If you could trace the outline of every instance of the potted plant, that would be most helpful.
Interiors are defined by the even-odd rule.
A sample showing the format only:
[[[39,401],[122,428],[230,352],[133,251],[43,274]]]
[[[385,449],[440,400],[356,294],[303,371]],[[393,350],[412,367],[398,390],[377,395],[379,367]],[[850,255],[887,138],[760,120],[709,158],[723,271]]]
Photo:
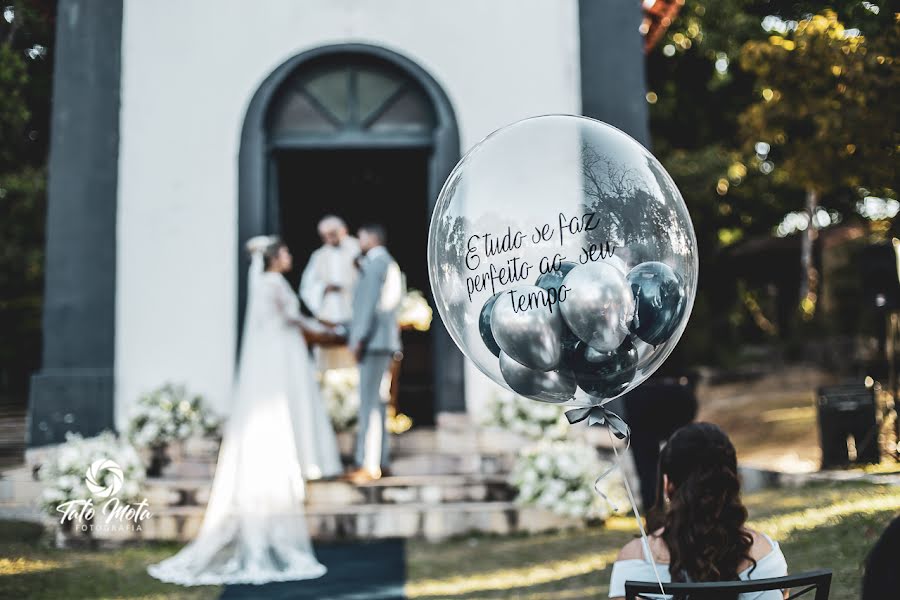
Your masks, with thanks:
[[[204,405],[203,399],[200,395],[190,394],[185,386],[168,383],[139,398],[137,414],[132,418],[129,428],[129,438],[137,447],[149,450],[149,463],[147,467],[147,476],[158,477],[163,474],[163,469],[173,460],[173,445],[195,436],[205,436],[217,434],[222,422]]]
[[[355,366],[346,368],[330,369],[320,373],[320,384],[322,395],[336,433],[341,454],[348,455],[352,453],[354,440],[353,433],[358,419],[359,407],[359,371]]]

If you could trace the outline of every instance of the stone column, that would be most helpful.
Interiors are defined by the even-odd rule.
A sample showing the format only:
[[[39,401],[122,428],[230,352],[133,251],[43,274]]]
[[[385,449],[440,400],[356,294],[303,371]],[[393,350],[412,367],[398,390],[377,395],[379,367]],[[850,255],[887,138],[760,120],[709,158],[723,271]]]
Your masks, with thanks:
[[[582,103],[582,114],[608,123],[626,132],[646,147],[650,142],[646,96],[645,66],[642,37],[639,30],[642,17],[640,3],[632,0],[580,0],[579,9]]]
[[[58,0],[47,210],[45,284],[43,315],[43,355],[41,371],[33,376],[30,390],[28,443],[31,447],[62,441],[68,430],[89,436],[113,427],[115,332],[116,224],[119,128],[121,43],[123,0]]]

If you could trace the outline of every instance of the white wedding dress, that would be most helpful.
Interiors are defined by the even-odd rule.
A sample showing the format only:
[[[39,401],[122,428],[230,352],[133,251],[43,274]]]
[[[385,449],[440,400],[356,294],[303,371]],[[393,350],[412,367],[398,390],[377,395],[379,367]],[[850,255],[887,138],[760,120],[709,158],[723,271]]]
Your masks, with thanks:
[[[299,301],[281,274],[262,271],[262,256],[254,253],[248,285],[248,302],[232,411],[224,431],[213,484],[199,536],[172,557],[147,568],[149,573],[160,580],[184,585],[253,584],[321,577],[326,571],[312,551],[304,513],[304,479],[336,475],[342,471],[335,435],[322,401],[305,341],[300,330]]]

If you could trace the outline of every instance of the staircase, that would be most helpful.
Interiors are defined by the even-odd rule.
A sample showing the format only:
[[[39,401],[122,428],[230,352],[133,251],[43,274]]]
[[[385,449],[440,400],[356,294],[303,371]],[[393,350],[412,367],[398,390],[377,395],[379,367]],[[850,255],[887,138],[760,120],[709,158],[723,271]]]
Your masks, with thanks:
[[[425,429],[405,433],[392,439],[392,475],[366,484],[356,485],[343,481],[312,481],[307,484],[306,517],[311,536],[318,540],[344,540],[413,537],[435,540],[477,532],[495,534],[541,531],[579,526],[579,521],[561,518],[545,511],[522,507],[514,503],[514,492],[507,483],[507,476],[514,459],[514,447],[504,449],[479,442],[475,434],[452,435],[448,432]],[[145,521],[142,534],[145,539],[190,540],[198,533],[211,485],[215,458],[214,446],[203,449],[189,449],[167,469],[165,477],[148,479],[144,487],[154,517]]]
[[[472,533],[504,535],[519,532],[535,532],[582,526],[581,520],[561,518],[544,510],[517,506],[507,478],[522,440],[499,432],[473,432],[467,423],[456,427],[443,425],[437,429],[416,429],[392,438],[392,475],[360,486],[342,480],[308,482],[305,509],[310,534],[316,540],[348,540],[416,537],[435,541]],[[171,453],[173,459],[160,478],[148,478],[142,487],[152,516],[141,523],[142,531],[95,531],[94,538],[112,543],[137,539],[189,541],[199,532],[210,491],[219,445],[212,440],[194,440]],[[0,477],[0,518],[40,520],[49,524],[55,520],[42,515],[36,508],[42,485],[33,479],[31,464],[40,464],[47,449],[29,450],[28,464],[4,471]],[[343,454],[350,454],[349,438],[342,436]]]

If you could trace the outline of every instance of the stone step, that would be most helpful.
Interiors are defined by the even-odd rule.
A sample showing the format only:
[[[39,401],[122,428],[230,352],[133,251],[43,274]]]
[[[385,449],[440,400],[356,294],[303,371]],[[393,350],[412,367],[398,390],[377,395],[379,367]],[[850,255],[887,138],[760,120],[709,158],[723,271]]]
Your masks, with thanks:
[[[24,465],[4,470],[0,474],[0,503],[9,504],[21,504],[26,505],[35,502],[40,498],[43,488],[42,484],[34,478],[31,467]]]
[[[474,432],[459,433],[438,431],[433,428],[423,428],[409,431],[402,434],[390,435],[390,445],[392,456],[402,456],[432,452],[477,452],[481,450],[480,436]],[[192,438],[181,442],[170,444],[169,455],[175,461],[187,460],[204,461],[216,461],[220,441],[215,438]],[[355,442],[355,432],[337,432],[338,446],[343,455],[352,455]],[[493,443],[490,450],[496,450]],[[497,437],[494,433],[489,437]]]
[[[184,480],[201,479],[210,480],[213,476],[215,472],[216,466],[215,458],[209,460],[201,459],[194,459],[181,458],[175,459],[169,464],[162,468],[162,477],[169,479],[179,479]]]
[[[501,475],[510,472],[515,460],[515,455],[454,452],[449,451],[412,454],[405,456],[393,456],[391,462],[391,471],[398,475],[424,475],[435,474],[439,475],[466,474]]]
[[[428,504],[509,500],[514,495],[505,480],[511,464],[509,457],[434,453],[397,459],[392,466],[393,476],[358,486],[345,481],[310,481],[307,488],[308,502],[312,505],[339,505],[424,503]],[[208,499],[215,466],[211,464],[201,472],[188,470],[187,475],[147,479],[142,486],[150,504],[155,507],[205,505]],[[0,506],[28,508],[37,505],[43,490],[42,483],[34,479],[31,465],[21,465],[15,468],[4,470],[0,476]]]
[[[391,452],[391,471],[398,475],[445,475],[476,474],[493,475],[507,473],[512,469],[516,455],[507,453],[488,453],[470,452],[464,449],[456,451],[431,450],[416,452]],[[163,476],[173,478],[211,478],[215,471],[215,458],[200,458],[179,456],[173,459],[172,463],[163,468]],[[344,455],[344,464],[349,464],[352,460],[350,456]]]
[[[390,436],[391,457],[404,457],[425,454],[488,454],[493,455],[514,454],[530,442],[520,437],[500,430],[444,431],[431,428],[423,428],[409,431],[402,434]],[[193,438],[170,446],[169,455],[174,462],[194,462],[203,463],[216,462],[218,450],[218,440],[211,438]],[[341,455],[348,459],[352,457],[356,434],[352,432],[339,432],[337,436]]]
[[[465,502],[445,504],[416,503],[392,505],[312,506],[306,508],[305,514],[311,538],[318,540],[358,540],[397,537],[415,537],[436,541],[451,537],[474,533],[505,535],[513,533],[532,533],[585,526],[581,520],[560,517],[543,510],[518,506],[513,501],[500,502]],[[144,539],[157,539],[186,541],[195,538],[201,525],[204,509],[197,506],[168,507],[155,511],[152,517],[143,522],[141,535]],[[101,532],[96,534],[99,539],[134,536],[133,532]]]
[[[415,503],[438,504],[464,502],[509,501],[515,496],[514,492],[504,476],[458,475],[408,475],[385,477],[379,480],[355,486],[346,482],[314,482],[308,486],[308,504],[313,505],[337,505],[349,494],[355,498],[354,504],[392,504]]]
[[[308,482],[307,487],[307,504],[311,506],[341,506],[365,504],[396,504],[421,502],[433,504],[457,502],[504,501],[509,500],[515,495],[503,476],[430,475],[386,476],[379,480],[358,485],[345,481],[330,480]],[[206,505],[212,482],[212,478],[149,478],[144,485],[149,504],[156,507]]]

